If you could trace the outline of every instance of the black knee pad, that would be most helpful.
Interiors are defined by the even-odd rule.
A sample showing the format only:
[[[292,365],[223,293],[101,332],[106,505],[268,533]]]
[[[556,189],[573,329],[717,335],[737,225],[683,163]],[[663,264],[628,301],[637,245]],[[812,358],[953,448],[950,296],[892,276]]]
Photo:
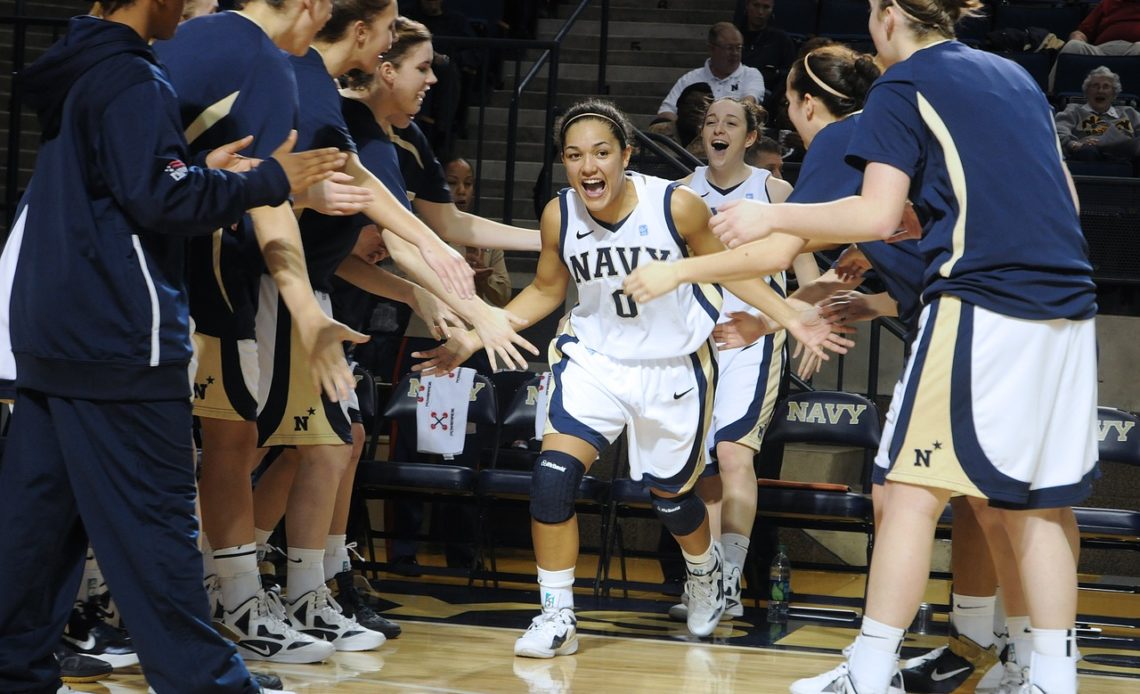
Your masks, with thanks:
[[[653,495],[651,501],[654,510],[667,530],[674,536],[686,536],[697,530],[705,520],[707,513],[704,503],[692,490],[674,498],[665,498]]]
[[[559,451],[547,451],[540,454],[535,463],[532,479],[530,510],[531,516],[539,522],[552,524],[564,522],[573,516],[575,501],[580,483],[585,473],[585,466],[573,456]]]

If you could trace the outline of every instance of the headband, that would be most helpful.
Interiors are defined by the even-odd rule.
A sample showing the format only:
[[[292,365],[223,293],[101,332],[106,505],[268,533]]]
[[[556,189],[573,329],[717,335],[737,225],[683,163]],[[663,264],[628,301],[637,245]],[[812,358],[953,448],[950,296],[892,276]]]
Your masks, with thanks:
[[[812,81],[816,83],[821,88],[835,97],[846,100],[853,100],[851,97],[840,92],[827,84],[823,81],[812,71],[809,60],[814,53],[814,50],[805,55],[803,62],[805,71]]]
[[[618,122],[611,118],[602,114],[594,112],[584,112],[567,119],[562,125],[560,133],[560,139],[564,141],[566,132],[570,124],[577,120],[587,117],[591,117],[603,120],[613,125],[619,135],[620,144],[624,147],[626,144],[626,139],[625,130]]]
[[[892,0],[892,5],[896,7],[902,15],[914,23],[920,26],[934,27],[930,22],[923,21],[919,19],[901,5],[900,0]]]

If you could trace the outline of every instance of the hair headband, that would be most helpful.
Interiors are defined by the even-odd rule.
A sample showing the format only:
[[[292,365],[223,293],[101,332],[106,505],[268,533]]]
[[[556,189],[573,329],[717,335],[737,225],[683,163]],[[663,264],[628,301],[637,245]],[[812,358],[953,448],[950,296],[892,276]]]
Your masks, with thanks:
[[[823,81],[812,71],[809,60],[815,52],[813,51],[805,55],[803,62],[805,71],[812,81],[816,83],[821,88],[835,97],[846,100],[853,100],[851,97],[840,92],[827,84]]]
[[[619,134],[620,143],[624,146],[626,143],[625,129],[614,119],[602,114],[594,112],[584,112],[567,119],[563,124],[560,133],[560,138],[564,141],[566,132],[570,124],[577,120],[587,117],[591,117],[603,120],[613,125],[616,130]]]
[[[892,0],[892,5],[896,7],[902,15],[914,23],[920,26],[935,26],[928,22],[922,21],[912,14],[912,13],[902,6],[900,0]]]

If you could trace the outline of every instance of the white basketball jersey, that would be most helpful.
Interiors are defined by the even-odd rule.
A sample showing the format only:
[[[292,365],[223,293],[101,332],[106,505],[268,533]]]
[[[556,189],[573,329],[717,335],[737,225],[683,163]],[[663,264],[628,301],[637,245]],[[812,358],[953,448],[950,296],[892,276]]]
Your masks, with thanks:
[[[641,263],[657,260],[673,262],[688,255],[688,248],[675,227],[670,210],[672,194],[679,184],[629,171],[624,184],[635,186],[639,202],[633,212],[613,230],[592,218],[575,190],[568,187],[559,193],[562,218],[560,249],[562,259],[577,286],[579,301],[571,311],[569,328],[585,347],[615,359],[658,359],[692,354],[707,340],[719,314],[722,296],[715,285],[684,284],[667,294],[643,305],[635,303],[622,289],[622,281]]]
[[[734,188],[726,191],[719,189],[709,182],[707,176],[708,166],[696,168],[688,185],[701,197],[715,214],[717,207],[726,201],[746,199],[769,203],[770,199],[768,195],[766,184],[771,174],[768,170],[751,167],[751,175]],[[720,322],[728,320],[727,313],[745,311],[757,315],[759,311],[725,289]],[[782,296],[786,296],[786,275],[781,272],[776,275],[764,277],[765,281]]]

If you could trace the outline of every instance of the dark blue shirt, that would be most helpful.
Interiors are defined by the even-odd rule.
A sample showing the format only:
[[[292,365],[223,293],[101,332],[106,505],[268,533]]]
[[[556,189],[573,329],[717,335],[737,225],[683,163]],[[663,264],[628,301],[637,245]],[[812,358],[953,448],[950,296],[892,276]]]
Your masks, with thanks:
[[[181,121],[193,153],[200,155],[251,134],[255,139],[242,155],[267,159],[297,125],[298,107],[296,80],[286,52],[281,51],[258,25],[240,14],[226,11],[181,24],[172,40],[156,42],[154,49],[168,71],[178,96]],[[253,233],[252,224],[246,216],[238,226],[224,229],[214,237],[195,239],[190,246],[188,269],[191,309],[198,331],[208,335],[238,339],[253,339],[257,288],[263,265]]]
[[[924,303],[947,293],[1002,315],[1035,320],[1090,318],[1096,313],[1095,293],[1086,245],[1064,171],[1051,110],[1040,89],[1024,70],[1012,62],[954,41],[947,41],[924,48],[890,69],[872,86],[859,127],[847,155],[857,167],[876,161],[900,170],[911,178],[910,198],[924,215],[924,234],[920,244],[925,262]]]
[[[331,146],[348,152],[358,152],[342,113],[342,98],[319,53],[311,47],[305,56],[289,58],[293,65],[302,109],[299,120],[297,151]],[[300,218],[299,223],[310,280],[314,290],[328,292],[332,289],[331,280],[340,264],[349,254],[355,242],[359,226],[354,224],[351,217],[324,215],[312,210],[306,210]]]

